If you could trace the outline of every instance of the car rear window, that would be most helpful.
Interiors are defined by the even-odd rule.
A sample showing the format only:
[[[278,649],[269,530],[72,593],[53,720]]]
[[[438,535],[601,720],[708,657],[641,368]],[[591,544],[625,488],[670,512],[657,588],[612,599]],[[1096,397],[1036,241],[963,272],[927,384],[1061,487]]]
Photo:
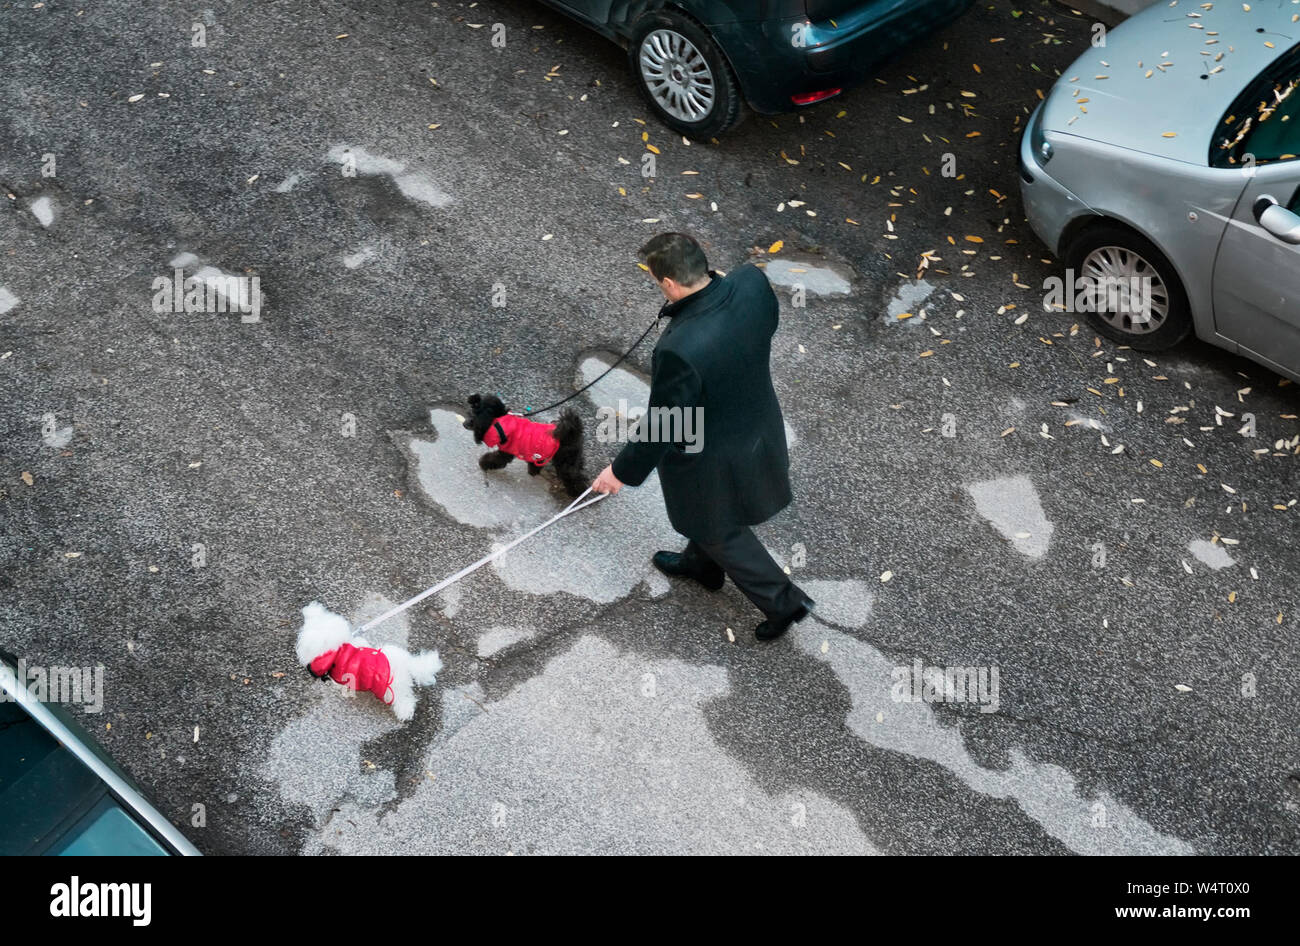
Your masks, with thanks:
[[[1290,50],[1252,82],[1225,115],[1211,148],[1210,163],[1216,167],[1227,168],[1248,166],[1293,159],[1300,155],[1300,44]]]

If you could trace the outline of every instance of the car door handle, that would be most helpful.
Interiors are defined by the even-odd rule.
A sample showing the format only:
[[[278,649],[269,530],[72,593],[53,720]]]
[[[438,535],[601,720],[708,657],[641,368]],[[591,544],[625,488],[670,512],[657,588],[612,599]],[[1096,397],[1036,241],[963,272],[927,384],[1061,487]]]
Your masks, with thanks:
[[[1293,245],[1300,245],[1300,216],[1281,206],[1277,200],[1270,195],[1262,195],[1255,202],[1252,209],[1255,217],[1263,229],[1280,240]]]

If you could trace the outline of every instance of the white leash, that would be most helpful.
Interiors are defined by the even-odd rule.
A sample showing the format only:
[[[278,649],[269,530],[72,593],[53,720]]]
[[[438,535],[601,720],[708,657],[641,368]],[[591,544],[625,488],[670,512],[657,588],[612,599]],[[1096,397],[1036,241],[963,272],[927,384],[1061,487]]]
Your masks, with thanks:
[[[484,565],[489,563],[550,525],[570,514],[605,499],[610,494],[602,493],[585,502],[580,502],[593,490],[589,488],[560,513],[499,549],[464,568],[430,588],[378,616],[360,627],[358,633],[364,632],[385,620],[404,611],[428,597],[441,591]]]

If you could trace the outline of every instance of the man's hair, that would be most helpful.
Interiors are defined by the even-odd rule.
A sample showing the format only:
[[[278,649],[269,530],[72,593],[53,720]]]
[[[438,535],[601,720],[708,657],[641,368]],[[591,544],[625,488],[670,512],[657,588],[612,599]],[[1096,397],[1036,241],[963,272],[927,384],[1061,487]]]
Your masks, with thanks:
[[[669,278],[684,286],[692,286],[705,279],[708,273],[707,259],[698,242],[686,233],[670,232],[656,235],[640,249],[639,255],[657,281]]]

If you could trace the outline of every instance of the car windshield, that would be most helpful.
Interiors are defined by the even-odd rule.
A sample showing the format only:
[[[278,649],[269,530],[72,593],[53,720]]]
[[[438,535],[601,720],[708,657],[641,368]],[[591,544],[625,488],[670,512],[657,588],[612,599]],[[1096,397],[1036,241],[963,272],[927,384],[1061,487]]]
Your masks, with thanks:
[[[166,855],[167,851],[119,805],[97,774],[49,733],[10,692],[0,689],[0,856],[39,854],[71,854]],[[16,686],[12,667],[0,657],[0,671],[11,686]],[[53,712],[59,708],[51,704],[43,704]]]
[[[1296,158],[1300,153],[1300,78],[1300,45],[1297,45],[1261,74],[1234,103],[1225,116],[1211,149],[1210,162],[1215,167],[1240,167]]]
[[[129,816],[126,811],[109,797],[105,797],[84,817],[45,853],[60,856],[167,856],[167,851]]]
[[[105,793],[101,781],[44,730],[16,701],[0,701],[0,855],[26,854],[58,832],[59,827],[69,816],[86,808]]]

